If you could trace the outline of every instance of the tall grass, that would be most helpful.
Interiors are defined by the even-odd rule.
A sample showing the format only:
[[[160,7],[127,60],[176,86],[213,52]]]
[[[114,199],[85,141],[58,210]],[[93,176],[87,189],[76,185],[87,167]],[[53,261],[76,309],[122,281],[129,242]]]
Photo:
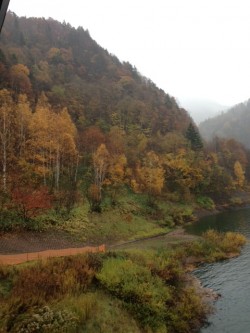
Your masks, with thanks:
[[[246,239],[243,235],[238,233],[232,232],[221,233],[214,230],[209,230],[203,234],[203,239],[193,242],[187,245],[186,248],[185,253],[183,253],[183,256],[193,256],[198,257],[200,261],[211,262],[220,260],[225,259],[233,255],[237,255],[240,253],[241,249],[246,243]]]
[[[189,333],[199,326],[200,322],[205,318],[206,309],[199,295],[193,290],[188,288],[185,283],[185,261],[188,256],[196,256],[201,261],[210,261],[227,257],[232,252],[238,251],[245,242],[245,238],[238,234],[230,233],[222,234],[212,231],[208,231],[201,240],[171,249],[149,250],[145,251],[133,250],[100,254],[87,254],[61,258],[51,259],[30,265],[22,265],[17,268],[0,267],[0,287],[9,289],[0,298],[0,332],[21,333],[91,333],[95,332],[116,333],[128,332],[135,333]]]

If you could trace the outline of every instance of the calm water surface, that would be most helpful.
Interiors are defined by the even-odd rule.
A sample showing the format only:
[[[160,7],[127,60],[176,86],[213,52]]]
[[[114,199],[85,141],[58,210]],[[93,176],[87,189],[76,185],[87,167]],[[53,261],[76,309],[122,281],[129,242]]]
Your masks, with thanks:
[[[250,333],[250,242],[244,248],[240,256],[226,261],[203,265],[195,271],[195,275],[202,281],[203,286],[214,289],[223,296],[215,303],[215,313],[208,318],[208,325],[200,330],[200,333]],[[188,231],[197,234],[199,234],[211,228],[221,231],[236,231],[245,235],[250,240],[250,206],[249,208],[222,213],[217,215],[204,218],[187,229]]]

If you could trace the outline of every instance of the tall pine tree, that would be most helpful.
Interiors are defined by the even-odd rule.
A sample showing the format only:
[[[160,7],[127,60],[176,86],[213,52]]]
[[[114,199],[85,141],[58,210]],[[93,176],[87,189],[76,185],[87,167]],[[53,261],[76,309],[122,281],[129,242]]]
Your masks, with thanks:
[[[198,130],[195,127],[191,121],[187,129],[186,134],[186,138],[190,141],[191,145],[191,148],[194,150],[201,150],[203,147],[203,143],[200,135]]]

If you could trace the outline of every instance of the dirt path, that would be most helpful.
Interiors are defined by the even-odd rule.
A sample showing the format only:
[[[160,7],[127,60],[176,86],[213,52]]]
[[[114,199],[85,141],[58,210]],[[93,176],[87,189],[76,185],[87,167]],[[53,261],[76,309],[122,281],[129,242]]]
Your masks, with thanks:
[[[50,231],[42,232],[27,232],[10,233],[0,234],[0,254],[17,254],[31,252],[36,252],[48,250],[52,250],[70,248],[74,248],[83,247],[89,244],[72,239],[68,233],[60,231],[54,231]]]
[[[101,250],[97,247],[86,246],[85,243],[73,240],[67,233],[59,231],[50,231],[40,233],[32,232],[7,233],[0,235],[0,264],[19,264],[28,261],[51,257],[56,257],[76,254],[86,252],[96,252]]]
[[[86,244],[82,242],[78,242],[74,240],[66,233],[57,231],[38,233],[34,232],[26,232],[13,234],[6,234],[0,235],[0,264],[5,264],[9,265],[18,264],[29,261],[42,259],[52,257],[58,257],[72,255],[87,252],[104,252],[106,248],[104,244],[100,246],[86,246]],[[187,234],[182,227],[167,234],[157,236],[128,242],[124,242],[120,244],[110,245],[106,247],[109,249],[125,249],[129,247],[147,248],[153,245],[164,246],[182,242],[192,241],[198,237],[196,236]]]
[[[170,246],[175,244],[189,242],[195,240],[199,238],[199,236],[194,235],[186,233],[184,229],[180,227],[168,233],[156,236],[125,242],[120,243],[107,246],[108,249],[125,249],[134,247],[139,248],[149,248]]]
[[[100,245],[102,246],[94,247],[70,248],[65,249],[53,250],[48,250],[36,252],[26,253],[7,255],[0,255],[0,264],[5,265],[14,265],[22,263],[29,261],[44,259],[50,258],[53,257],[59,257],[79,254],[89,252],[95,253],[96,252],[105,252],[105,245]]]

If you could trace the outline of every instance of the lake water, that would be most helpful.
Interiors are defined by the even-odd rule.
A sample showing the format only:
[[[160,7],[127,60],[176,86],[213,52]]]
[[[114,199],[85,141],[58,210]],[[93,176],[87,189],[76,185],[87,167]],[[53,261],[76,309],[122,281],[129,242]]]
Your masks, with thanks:
[[[208,318],[208,325],[200,330],[200,333],[250,333],[250,242],[243,248],[242,254],[239,257],[212,264],[205,264],[195,271],[195,275],[199,278],[204,286],[213,289],[222,295],[215,303],[215,313]],[[249,208],[224,212],[220,214],[203,218],[198,222],[188,228],[188,232],[199,234],[211,228],[221,231],[236,231],[245,235],[250,240],[250,206]]]

